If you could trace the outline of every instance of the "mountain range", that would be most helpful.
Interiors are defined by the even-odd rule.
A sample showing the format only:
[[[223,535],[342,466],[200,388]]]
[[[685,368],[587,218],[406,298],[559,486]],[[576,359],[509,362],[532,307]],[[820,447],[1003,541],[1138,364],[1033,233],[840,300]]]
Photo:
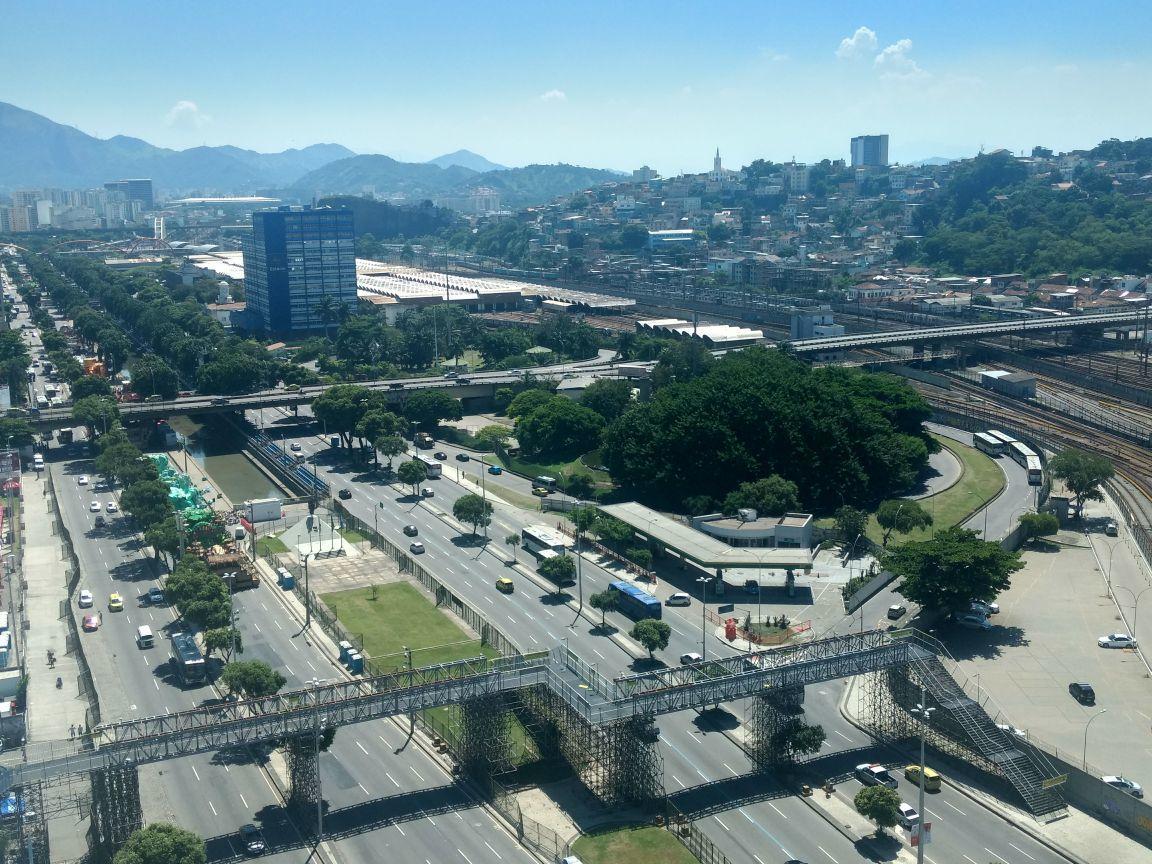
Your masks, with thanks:
[[[544,202],[554,197],[620,178],[615,172],[564,165],[536,165],[509,169],[468,150],[458,150],[424,163],[406,163],[381,155],[358,155],[342,145],[327,143],[273,153],[261,153],[232,146],[202,146],[179,151],[158,147],[140,139],[119,135],[104,140],[11,104],[0,102],[0,192],[47,187],[74,189],[94,188],[115,179],[149,177],[158,191],[176,195],[227,195],[259,192],[289,199],[309,200],[315,194],[359,193],[371,186],[377,196],[413,198],[468,194],[480,186],[497,190],[506,206],[517,207]]]

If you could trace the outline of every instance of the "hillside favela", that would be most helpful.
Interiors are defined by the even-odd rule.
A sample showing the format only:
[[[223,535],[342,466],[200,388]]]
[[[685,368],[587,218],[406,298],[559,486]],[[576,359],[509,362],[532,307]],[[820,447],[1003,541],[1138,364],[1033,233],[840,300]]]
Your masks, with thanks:
[[[757,2],[351,4],[13,0],[4,5],[0,124],[0,864],[795,864],[1152,864],[1152,668],[1141,639],[1152,639],[1152,132],[1152,6],[1113,3],[789,4]]]

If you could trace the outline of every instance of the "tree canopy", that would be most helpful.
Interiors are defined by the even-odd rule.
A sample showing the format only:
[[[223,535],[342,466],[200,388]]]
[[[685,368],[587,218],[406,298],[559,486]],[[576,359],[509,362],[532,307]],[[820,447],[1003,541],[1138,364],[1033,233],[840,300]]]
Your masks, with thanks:
[[[680,506],[687,496],[704,495],[720,501],[742,483],[776,474],[803,490],[808,507],[829,510],[843,504],[869,504],[910,487],[926,464],[929,452],[937,447],[921,427],[930,415],[930,407],[916,392],[894,376],[837,368],[813,369],[776,351],[752,348],[711,363],[707,371],[685,383],[662,386],[650,401],[635,406],[610,425],[604,437],[603,458],[614,479],[647,504]]]
[[[575,559],[568,555],[560,555],[553,558],[546,559],[540,562],[537,569],[541,576],[557,585],[557,594],[564,587],[575,583],[576,567]]]
[[[198,835],[174,825],[160,822],[151,824],[134,832],[113,858],[113,864],[206,864],[205,842]]]
[[[879,835],[886,828],[894,827],[899,819],[900,794],[895,790],[883,785],[864,786],[856,792],[853,803],[857,811],[866,818],[876,823]]]
[[[580,404],[600,415],[609,424],[623,414],[632,405],[632,385],[630,381],[622,379],[612,379],[604,378],[596,381],[587,387],[580,396]]]
[[[274,695],[287,683],[286,678],[278,671],[273,669],[264,661],[239,661],[226,664],[220,676],[221,683],[231,692],[242,695],[246,698],[258,698]]]
[[[885,530],[882,536],[882,546],[886,547],[891,535],[894,531],[905,535],[917,529],[930,527],[933,523],[933,516],[917,502],[910,499],[891,499],[881,502],[876,512],[877,523]]]
[[[454,517],[459,521],[472,526],[474,536],[479,527],[485,527],[490,524],[493,511],[492,504],[480,496],[473,493],[466,493],[458,498],[453,504],[452,512]]]
[[[598,609],[601,613],[601,627],[605,626],[607,612],[613,611],[618,608],[619,602],[619,592],[608,590],[594,593],[589,597],[589,603],[594,609]]]
[[[402,411],[403,415],[418,426],[426,428],[435,427],[441,420],[459,420],[462,416],[462,405],[459,399],[454,398],[444,391],[436,390],[427,390],[413,395],[405,401]]]
[[[1102,484],[1114,476],[1114,465],[1107,457],[1098,454],[1076,449],[1067,449],[1059,453],[1051,459],[1048,466],[1051,475],[1062,481],[1074,497],[1073,502],[1077,519],[1081,518],[1084,506],[1089,501],[1103,501],[1103,494],[1100,488]]]
[[[670,626],[664,621],[648,618],[636,623],[628,634],[648,651],[650,659],[656,650],[662,650],[668,647],[671,631]]]
[[[158,480],[141,480],[125,488],[121,496],[121,507],[143,526],[147,526],[164,521],[173,510],[169,498],[169,486]]]
[[[522,450],[526,455],[551,460],[568,459],[598,447],[605,421],[599,414],[564,397],[554,396],[517,421],[516,436]]]
[[[749,508],[756,510],[760,516],[780,515],[786,512],[795,511],[799,506],[799,491],[796,484],[777,475],[773,475],[756,481],[743,483],[725,498],[723,509],[726,514],[736,514],[740,509]]]
[[[903,580],[896,590],[904,597],[926,608],[947,611],[964,609],[971,600],[992,601],[998,593],[1011,587],[1011,574],[1024,567],[1019,554],[1004,549],[999,543],[980,540],[977,532],[955,526],[939,531],[932,539],[902,544],[884,558],[884,565]]]
[[[397,470],[397,476],[400,481],[413,487],[413,494],[419,494],[419,484],[425,480],[428,475],[427,466],[421,461],[415,459],[402,462]]]
[[[189,556],[178,562],[174,571],[165,582],[166,598],[179,609],[183,619],[190,624],[206,630],[230,626],[228,587],[220,576],[209,571],[204,563]]]

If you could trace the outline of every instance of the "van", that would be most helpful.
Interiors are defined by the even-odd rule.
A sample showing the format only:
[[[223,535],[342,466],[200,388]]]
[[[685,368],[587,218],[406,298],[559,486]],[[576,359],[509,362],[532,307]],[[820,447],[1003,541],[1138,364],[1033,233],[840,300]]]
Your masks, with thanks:
[[[153,647],[154,643],[154,635],[149,625],[138,626],[136,633],[136,641],[139,648],[144,649]]]
[[[924,788],[926,792],[938,792],[941,788],[941,777],[937,771],[925,766],[924,773]],[[908,765],[904,770],[904,775],[907,780],[919,786],[920,778],[920,765]]]

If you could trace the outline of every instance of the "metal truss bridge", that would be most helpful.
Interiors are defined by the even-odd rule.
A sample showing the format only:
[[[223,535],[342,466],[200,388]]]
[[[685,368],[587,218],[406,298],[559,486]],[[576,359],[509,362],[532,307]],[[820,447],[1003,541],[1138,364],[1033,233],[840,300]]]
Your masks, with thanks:
[[[349,725],[543,685],[592,726],[715,704],[889,668],[933,656],[933,651],[910,630],[889,632],[871,631],[823,639],[780,650],[759,652],[608,680],[562,646],[532,655],[491,660],[483,657],[282,693],[269,697],[101,725],[80,740],[28,745],[26,762],[16,750],[0,759],[0,791],[69,774],[138,765],[200,753],[243,747],[317,733],[322,728]]]

